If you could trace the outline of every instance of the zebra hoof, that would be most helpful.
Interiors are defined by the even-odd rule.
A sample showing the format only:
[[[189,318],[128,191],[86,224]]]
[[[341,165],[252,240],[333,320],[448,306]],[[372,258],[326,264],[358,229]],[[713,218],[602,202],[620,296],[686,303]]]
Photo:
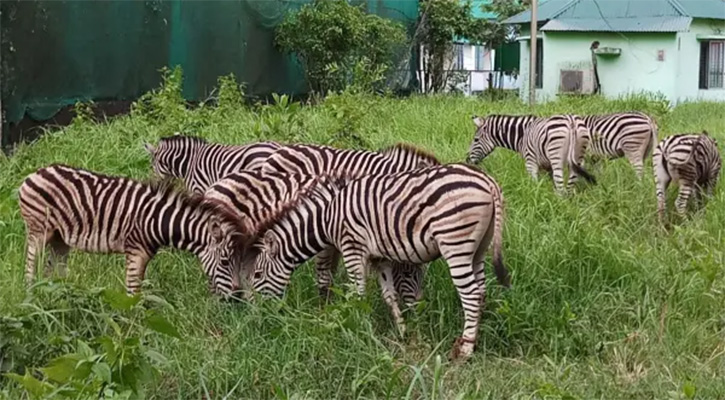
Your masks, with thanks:
[[[448,356],[449,361],[464,361],[468,359],[472,356],[475,346],[475,341],[471,341],[470,339],[466,339],[462,337],[458,337],[455,341],[449,357]]]

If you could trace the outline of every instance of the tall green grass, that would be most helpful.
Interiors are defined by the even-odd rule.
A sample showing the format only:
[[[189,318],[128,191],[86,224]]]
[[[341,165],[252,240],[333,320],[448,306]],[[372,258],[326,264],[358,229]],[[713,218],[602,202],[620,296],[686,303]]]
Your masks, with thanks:
[[[147,386],[147,397],[160,399],[183,398],[372,398],[472,399],[537,398],[725,398],[724,259],[725,194],[719,189],[704,210],[695,211],[687,221],[671,217],[672,228],[664,229],[656,221],[653,177],[648,163],[644,181],[638,181],[626,160],[599,163],[592,168],[600,183],[596,186],[581,185],[574,196],[558,197],[549,178],[534,182],[525,171],[523,160],[515,154],[499,149],[481,164],[502,186],[506,202],[505,261],[513,276],[513,289],[504,292],[492,278],[475,357],[465,364],[449,363],[445,358],[463,324],[460,304],[444,261],[433,262],[426,277],[424,301],[417,310],[408,311],[409,335],[401,340],[374,283],[366,297],[339,296],[336,302],[323,306],[318,300],[312,269],[306,264],[295,274],[285,299],[233,306],[209,296],[196,258],[178,251],[163,251],[149,265],[146,291],[164,297],[174,307],[167,315],[181,333],[181,340],[160,336],[147,339],[168,359],[158,380]],[[255,111],[243,106],[210,108],[149,114],[140,112],[105,123],[83,121],[45,135],[33,144],[19,146],[11,157],[0,159],[0,315],[17,316],[27,295],[23,284],[24,226],[18,210],[16,190],[23,178],[37,168],[57,161],[106,173],[142,178],[150,176],[150,165],[142,144],[181,129],[218,142],[240,144],[264,138],[380,147],[405,140],[434,152],[443,162],[463,161],[474,132],[471,114],[510,113],[595,113],[632,110],[648,111],[657,118],[661,137],[675,133],[707,131],[725,141],[725,104],[688,103],[672,109],[639,97],[616,101],[572,99],[543,104],[532,110],[515,101],[492,103],[460,97],[365,98],[344,96],[315,107],[269,107]],[[123,288],[123,257],[72,252],[66,284],[86,292],[98,287]],[[95,320],[41,325],[21,343],[39,349],[27,367],[36,367],[74,346],[72,340],[61,350],[44,343],[55,335],[89,331]],[[0,396],[22,398],[21,388],[0,377]],[[357,134],[354,141],[338,134],[344,128]],[[40,304],[50,310],[55,304]]]

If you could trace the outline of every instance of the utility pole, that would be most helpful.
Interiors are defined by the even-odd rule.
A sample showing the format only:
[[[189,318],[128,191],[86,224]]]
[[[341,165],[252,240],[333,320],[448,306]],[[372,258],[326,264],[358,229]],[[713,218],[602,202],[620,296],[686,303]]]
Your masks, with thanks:
[[[534,106],[535,102],[536,86],[537,56],[537,4],[538,0],[531,0],[531,12],[530,35],[530,55],[529,78],[529,102],[530,106]]]

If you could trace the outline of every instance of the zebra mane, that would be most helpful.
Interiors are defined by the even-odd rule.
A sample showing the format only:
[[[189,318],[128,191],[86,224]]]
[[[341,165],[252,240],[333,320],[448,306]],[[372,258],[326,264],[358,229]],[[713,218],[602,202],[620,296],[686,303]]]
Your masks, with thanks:
[[[267,218],[254,226],[250,233],[250,239],[249,243],[255,243],[270,229],[277,224],[283,219],[292,211],[297,208],[302,201],[313,198],[317,194],[325,190],[329,191],[334,188],[338,189],[344,186],[346,179],[336,175],[321,175],[314,178],[312,184],[298,192],[295,198],[285,204]]]
[[[194,142],[200,144],[207,144],[208,142],[203,138],[198,136],[192,135],[183,135],[178,132],[171,136],[166,136],[159,139],[159,144],[164,143],[170,143],[183,142],[187,141]]]
[[[417,156],[426,160],[434,165],[440,165],[441,163],[433,153],[412,144],[407,143],[403,142],[399,142],[394,145],[384,148],[379,152],[385,156],[398,152],[402,152],[411,153]]]

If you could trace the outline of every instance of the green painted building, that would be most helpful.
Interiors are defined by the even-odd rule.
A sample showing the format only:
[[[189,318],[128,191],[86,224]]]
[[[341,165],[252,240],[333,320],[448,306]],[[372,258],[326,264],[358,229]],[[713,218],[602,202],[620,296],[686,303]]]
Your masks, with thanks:
[[[725,0],[550,0],[540,2],[537,18],[539,30],[537,37],[539,50],[537,67],[536,92],[539,101],[552,99],[565,94],[585,94],[595,92],[598,74],[601,93],[609,98],[643,91],[662,94],[673,104],[690,100],[725,101]],[[521,24],[520,48],[521,94],[522,98],[528,97],[531,13],[527,11],[509,18],[506,23]],[[591,50],[593,42],[599,42],[596,50]]]

